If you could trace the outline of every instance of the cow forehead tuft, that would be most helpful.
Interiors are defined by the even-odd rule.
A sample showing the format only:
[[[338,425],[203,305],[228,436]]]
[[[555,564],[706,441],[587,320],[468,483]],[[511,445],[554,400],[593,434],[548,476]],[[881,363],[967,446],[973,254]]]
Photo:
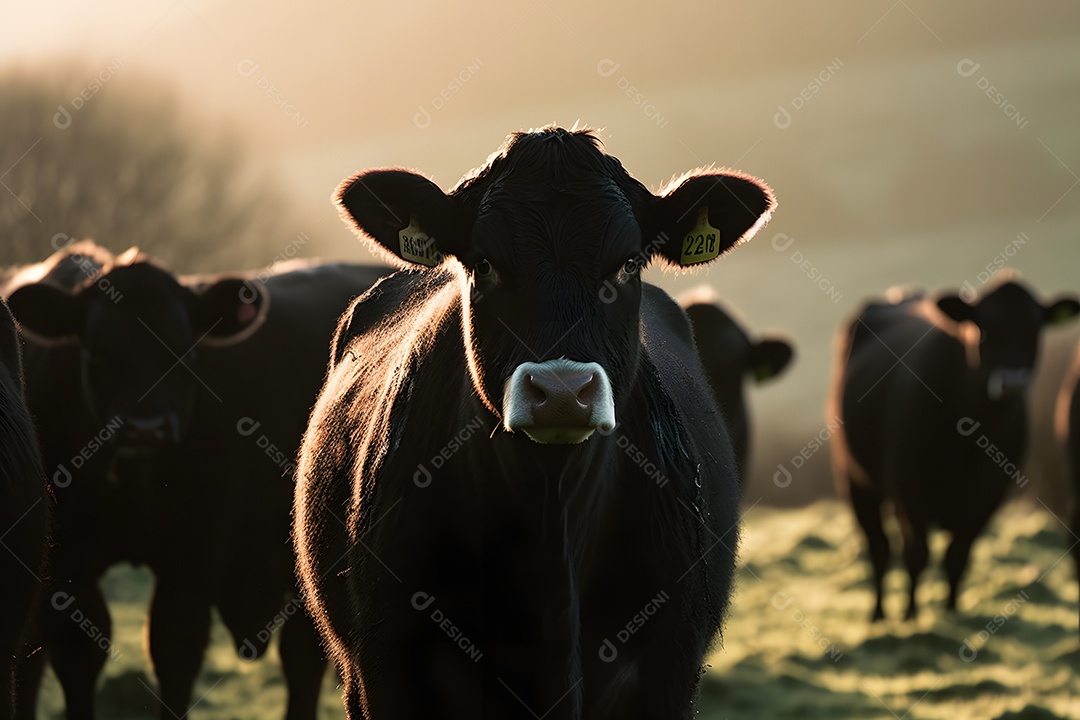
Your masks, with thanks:
[[[979,314],[986,321],[996,320],[1001,323],[1030,322],[1041,325],[1043,307],[1040,302],[1028,288],[1021,284],[1010,280],[999,285],[982,297],[978,302]]]
[[[113,267],[104,277],[108,279],[109,283],[121,290],[150,295],[156,295],[165,294],[174,287],[179,287],[179,281],[171,272],[150,262],[138,262],[130,265],[121,265]]]
[[[104,317],[118,317],[122,315],[146,315],[161,312],[172,313],[179,309],[183,312],[190,295],[190,290],[182,286],[177,277],[169,271],[152,263],[137,263],[132,265],[116,266],[98,278],[90,279],[83,284],[81,293],[93,300],[95,305],[99,305]],[[122,302],[116,302],[115,297],[122,297]]]
[[[501,151],[494,154],[485,165],[469,173],[452,192],[467,198],[479,194],[476,203],[491,202],[488,190],[512,188],[516,197],[541,200],[560,194],[573,195],[600,193],[615,193],[632,198],[649,191],[629,175],[617,159],[605,153],[599,137],[590,130],[567,131],[561,128],[546,128],[538,131],[512,134]]]
[[[999,284],[988,292],[983,297],[984,301],[991,298],[998,298],[1005,299],[1011,302],[1018,302],[1026,300],[1034,300],[1034,296],[1030,290],[1023,284],[1014,280],[1010,279]]]

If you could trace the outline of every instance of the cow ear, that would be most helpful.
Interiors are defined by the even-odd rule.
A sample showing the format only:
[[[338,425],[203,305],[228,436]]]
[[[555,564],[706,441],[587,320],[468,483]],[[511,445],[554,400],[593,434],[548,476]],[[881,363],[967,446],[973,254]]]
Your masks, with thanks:
[[[1047,325],[1055,325],[1070,321],[1080,313],[1080,303],[1075,296],[1066,296],[1058,299],[1045,308],[1044,313],[1044,323]]]
[[[655,205],[653,237],[644,239],[647,247],[652,246],[654,255],[677,267],[688,267],[713,261],[723,253],[752,237],[768,222],[776,206],[776,199],[771,189],[762,180],[734,171],[711,171],[690,173],[659,196]]]
[[[53,344],[78,335],[81,331],[84,324],[85,314],[81,296],[44,283],[31,283],[18,288],[7,300],[12,313],[21,326],[24,332],[43,344]]]
[[[262,282],[231,277],[193,288],[195,296],[193,315],[193,327],[201,338],[201,344],[214,347],[233,345],[243,341],[250,337],[265,323],[270,303],[270,293]]]
[[[755,344],[751,351],[750,371],[753,375],[756,382],[761,382],[777,376],[789,365],[794,355],[794,350],[791,344],[781,339],[763,339]]]
[[[436,185],[425,177],[405,170],[386,169],[363,172],[347,179],[336,189],[334,200],[342,218],[361,238],[368,239],[376,255],[403,269],[438,265],[445,255],[460,255],[462,248],[456,245],[455,207],[451,199]]]
[[[945,315],[956,322],[961,323],[966,321],[975,322],[975,316],[974,307],[957,295],[947,295],[937,299],[937,305],[940,311]]]

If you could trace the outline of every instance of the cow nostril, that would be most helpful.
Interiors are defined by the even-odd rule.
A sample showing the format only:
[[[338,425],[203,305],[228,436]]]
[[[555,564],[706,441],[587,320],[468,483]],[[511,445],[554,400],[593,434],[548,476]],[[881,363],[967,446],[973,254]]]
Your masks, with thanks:
[[[583,385],[576,390],[576,396],[579,403],[585,406],[590,406],[594,404],[596,400],[599,384],[596,380],[596,375],[591,373]]]
[[[565,374],[561,373],[539,374],[530,373],[525,384],[525,392],[528,400],[535,406],[542,406],[550,400],[560,405],[575,402],[582,407],[591,406],[595,401],[598,391],[595,373],[580,374]]]
[[[166,440],[170,434],[170,427],[166,417],[158,418],[128,418],[119,434],[121,441],[126,444],[138,445],[150,443],[155,444]]]
[[[534,375],[530,374],[527,377],[527,382],[523,384],[526,396],[529,402],[535,405],[542,405],[547,399],[547,393],[539,380]]]

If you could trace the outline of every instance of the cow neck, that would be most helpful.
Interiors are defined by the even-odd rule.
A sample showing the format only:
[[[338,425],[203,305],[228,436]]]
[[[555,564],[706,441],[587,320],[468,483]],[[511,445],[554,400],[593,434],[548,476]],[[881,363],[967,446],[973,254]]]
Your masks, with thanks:
[[[1026,451],[1028,424],[1028,412],[1026,395],[1007,395],[997,399],[990,398],[987,389],[988,375],[981,370],[972,374],[972,379],[966,386],[965,400],[966,416],[980,424],[980,433],[986,437],[986,441],[993,444],[1007,454],[1014,463],[1021,462]]]

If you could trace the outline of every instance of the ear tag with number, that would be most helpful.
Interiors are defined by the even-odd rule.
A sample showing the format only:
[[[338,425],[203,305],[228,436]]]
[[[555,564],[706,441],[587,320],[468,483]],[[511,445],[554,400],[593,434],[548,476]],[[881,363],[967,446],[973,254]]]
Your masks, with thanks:
[[[708,206],[703,206],[699,209],[695,225],[683,239],[680,260],[680,265],[687,266],[702,263],[712,260],[719,255],[720,247],[720,231],[708,223]]]
[[[435,245],[435,239],[421,230],[417,219],[415,215],[410,218],[410,224],[399,232],[400,254],[404,259],[431,267],[437,265],[442,258]]]

